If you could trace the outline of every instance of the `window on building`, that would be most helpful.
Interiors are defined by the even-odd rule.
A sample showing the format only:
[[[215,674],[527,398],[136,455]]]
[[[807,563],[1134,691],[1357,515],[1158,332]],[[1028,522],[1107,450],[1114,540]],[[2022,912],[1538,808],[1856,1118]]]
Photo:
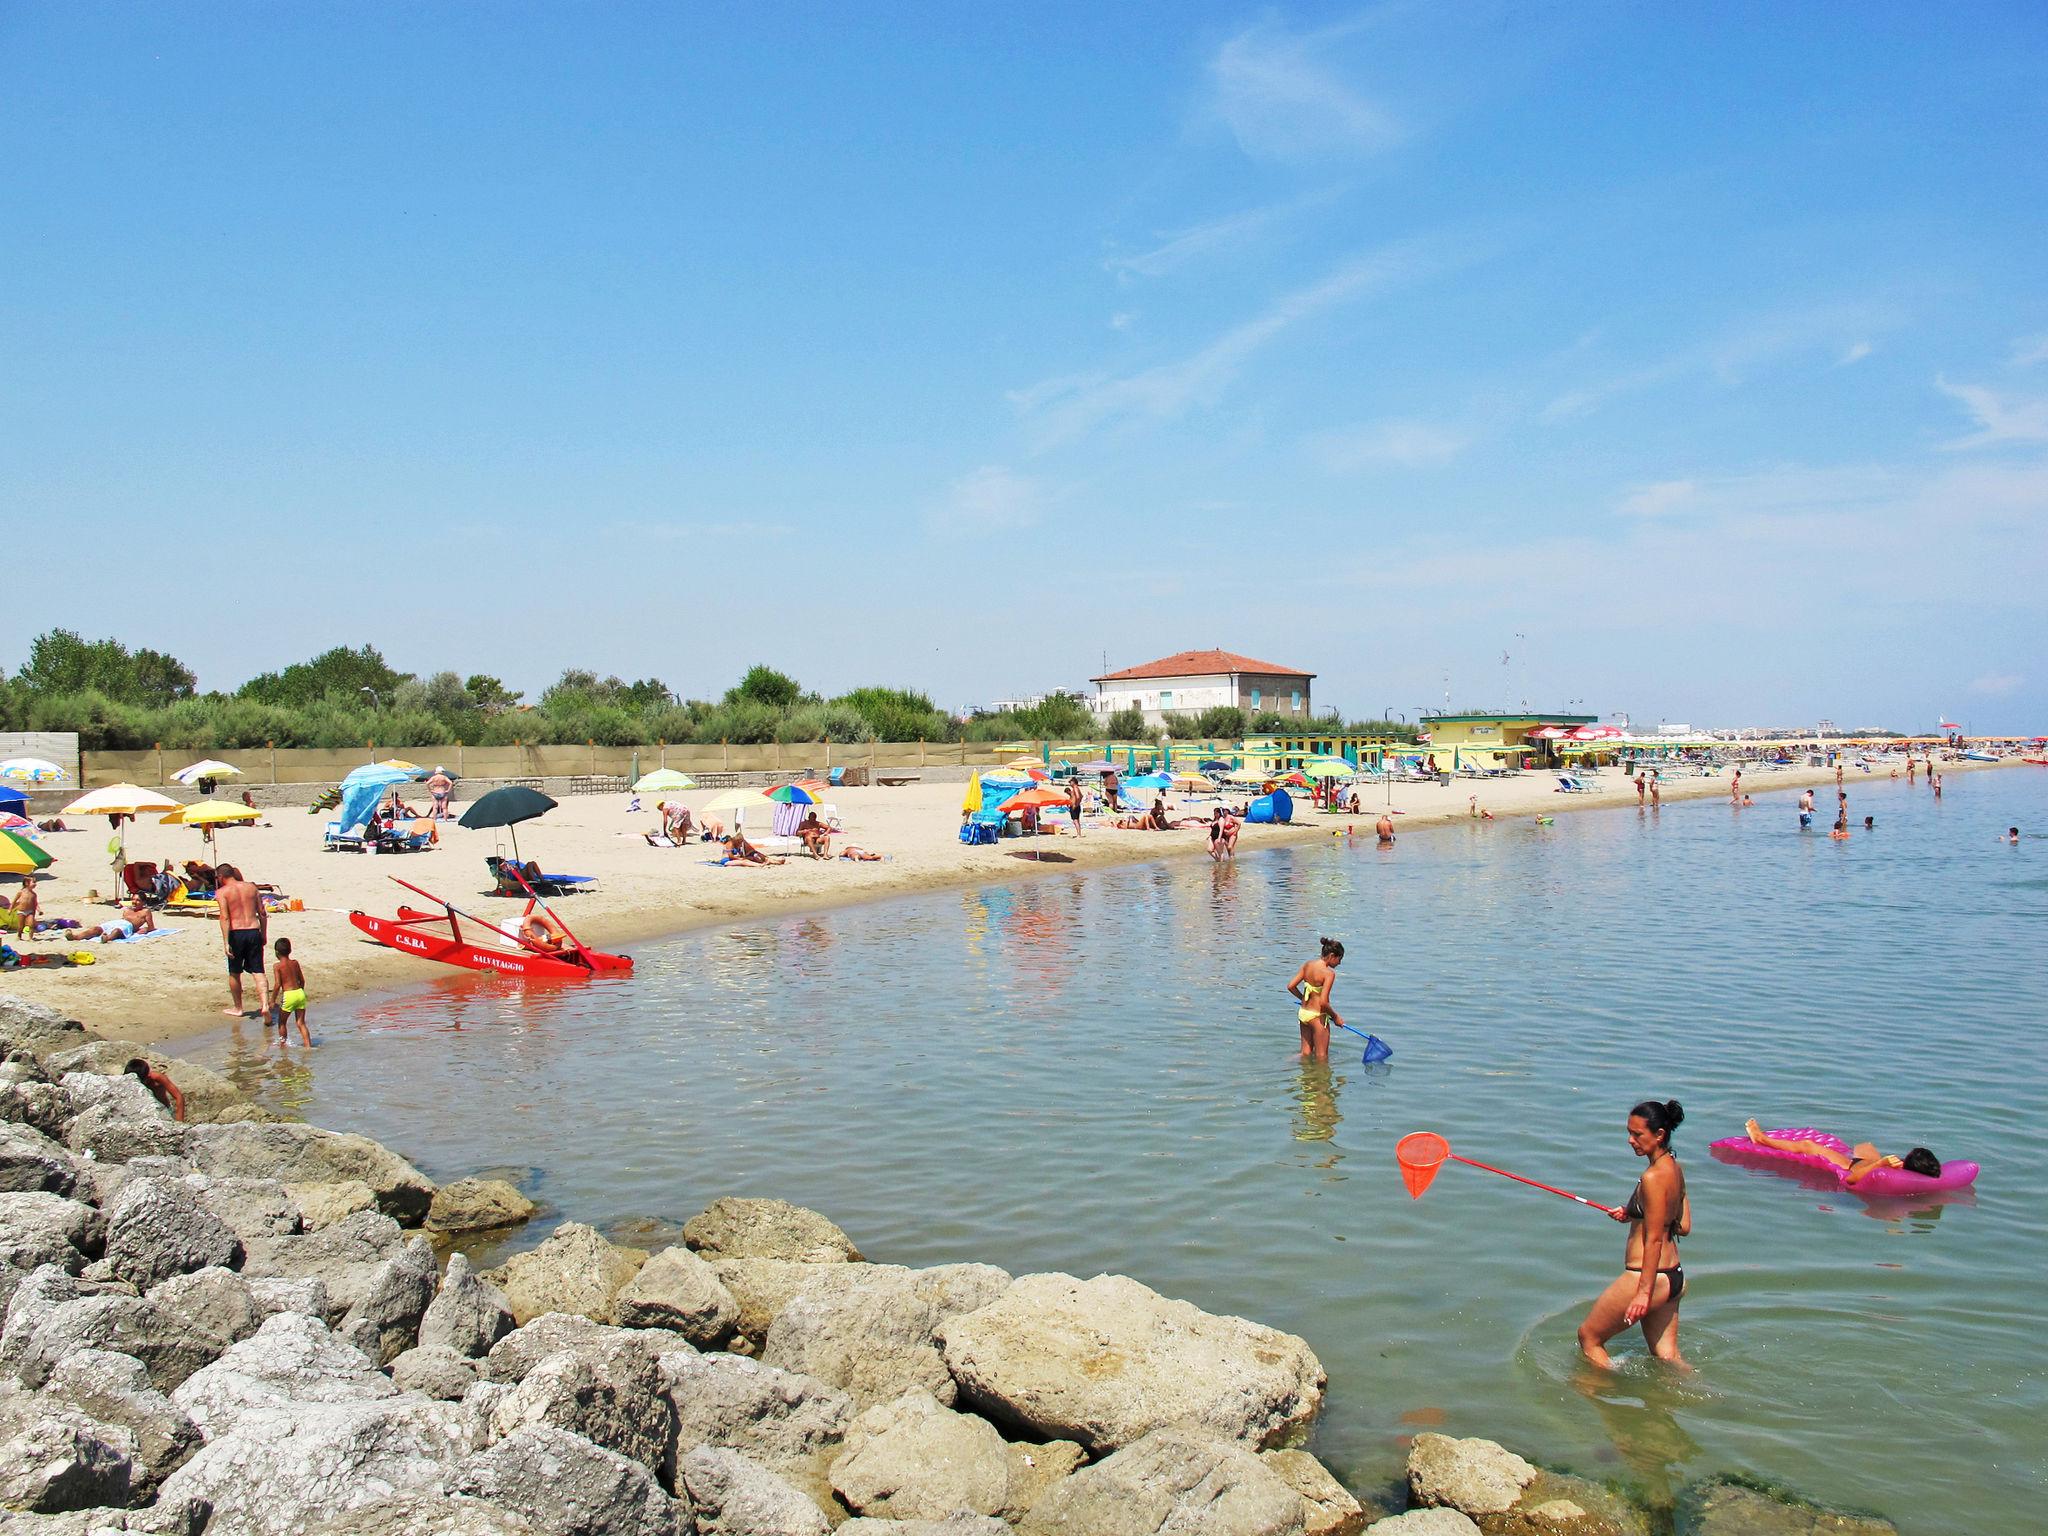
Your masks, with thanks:
[[[1302,708],[1302,693],[1298,690],[1292,691],[1292,709],[1295,713],[1299,713]]]
[[[1260,710],[1263,692],[1255,687],[1250,690],[1250,708],[1255,711]]]
[[[1171,690],[1162,690],[1159,696],[1159,707],[1162,709],[1171,708],[1173,700],[1173,694]]]

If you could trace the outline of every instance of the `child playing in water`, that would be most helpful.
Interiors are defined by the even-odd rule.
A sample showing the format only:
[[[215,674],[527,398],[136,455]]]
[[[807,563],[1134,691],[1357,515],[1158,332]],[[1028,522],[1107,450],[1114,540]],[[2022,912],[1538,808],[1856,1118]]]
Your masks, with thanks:
[[[292,947],[289,938],[279,937],[272,946],[276,959],[271,978],[271,995],[276,1000],[274,1007],[279,1044],[288,1043],[289,1025],[296,1018],[303,1045],[311,1045],[306,1015],[307,1007],[306,981],[302,967],[292,956]]]

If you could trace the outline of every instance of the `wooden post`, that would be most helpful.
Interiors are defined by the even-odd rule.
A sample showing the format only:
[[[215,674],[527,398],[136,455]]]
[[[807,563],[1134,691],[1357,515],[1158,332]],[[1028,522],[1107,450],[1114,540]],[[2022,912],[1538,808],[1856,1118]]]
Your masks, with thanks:
[[[823,744],[823,762],[828,780],[831,767],[831,741],[828,736]]]
[[[774,752],[775,770],[778,775],[784,770],[784,755],[783,744],[778,738],[774,743]]]
[[[266,746],[269,750],[270,782],[274,788],[278,783],[276,753],[274,740],[266,742]]]
[[[158,775],[158,783],[160,787],[165,783],[163,756],[161,741],[154,743],[157,761]]]
[[[721,759],[722,769],[729,771],[730,766],[729,759],[729,743],[721,739]]]
[[[666,741],[659,742],[659,766],[664,769],[666,768]]]
[[[924,739],[920,738],[918,743],[919,749],[919,764],[920,768],[926,766],[926,745]]]
[[[464,743],[457,741],[458,770],[457,775],[458,780],[464,776]]]

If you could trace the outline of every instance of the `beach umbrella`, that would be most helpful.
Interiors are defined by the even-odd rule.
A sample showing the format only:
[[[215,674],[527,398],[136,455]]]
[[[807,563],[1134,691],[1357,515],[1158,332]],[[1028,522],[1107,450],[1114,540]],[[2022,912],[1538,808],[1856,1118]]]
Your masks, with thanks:
[[[215,843],[215,828],[222,825],[245,824],[260,819],[262,812],[238,803],[210,800],[180,807],[160,818],[160,824],[194,826],[203,830],[211,862]]]
[[[141,814],[176,810],[179,803],[167,796],[132,784],[122,783],[89,792],[65,807],[62,815],[102,814],[114,818],[129,818]],[[115,822],[118,836],[109,844],[109,852],[115,856],[117,869],[125,868],[125,820]]]
[[[1234,764],[1229,761],[1218,758],[1211,758],[1199,762],[1197,766],[1200,772],[1213,775],[1227,774],[1232,771]]]
[[[424,776],[424,771],[411,764],[396,760],[367,764],[353,770],[340,781],[344,790],[368,786],[387,787],[393,784],[412,781]]]
[[[26,797],[23,791],[0,786],[0,813],[26,814]]]
[[[963,814],[978,812],[983,808],[983,784],[981,775],[975,774],[970,776],[963,798],[962,808]]]
[[[516,824],[539,816],[558,805],[555,800],[539,791],[523,785],[505,785],[486,793],[466,808],[458,824],[469,829],[507,828],[510,832],[515,862],[520,858],[516,837]]]
[[[1310,759],[1302,763],[1298,771],[1310,778],[1328,779],[1350,777],[1357,772],[1356,766],[1341,758],[1322,757]]]
[[[205,759],[177,771],[171,775],[172,780],[184,785],[192,785],[201,779],[217,779],[242,775],[242,770],[230,764],[217,760]]]
[[[32,785],[58,782],[63,776],[63,770],[56,764],[40,759],[26,757],[10,759],[0,763],[0,778],[17,784]]]
[[[46,867],[53,862],[53,856],[36,843],[11,831],[0,831],[0,872],[14,873],[24,876]]]
[[[1122,786],[1127,789],[1163,789],[1169,787],[1171,781],[1169,775],[1162,773],[1149,773],[1126,778]]]
[[[718,812],[733,812],[737,822],[743,823],[745,813],[750,810],[772,812],[775,803],[764,790],[756,788],[735,788],[717,795],[701,809],[700,816]]]
[[[1035,810],[1065,806],[1069,803],[1067,797],[1058,791],[1035,785],[1018,793],[1001,803],[1000,809],[1006,814],[1013,811]],[[1034,826],[1032,854],[1035,862],[1039,856],[1035,845],[1038,834]]]
[[[633,793],[661,793],[681,791],[695,788],[695,781],[688,775],[678,770],[661,769],[642,776],[632,786]]]
[[[1229,782],[1247,785],[1255,785],[1265,783],[1272,775],[1270,769],[1251,765],[1247,765],[1230,771],[1226,776]]]
[[[1621,728],[1609,725],[1588,725],[1577,727],[1568,733],[1567,739],[1580,742],[1618,739],[1625,734]]]
[[[767,798],[781,804],[812,805],[820,804],[823,794],[828,792],[823,784],[813,781],[796,781],[773,788],[767,792]]]
[[[1215,786],[1205,775],[1187,771],[1179,771],[1172,775],[1172,784],[1174,788],[1189,789],[1211,789]]]
[[[1116,771],[1114,764],[1102,759],[1095,759],[1073,765],[1073,771],[1078,774],[1100,775]]]
[[[10,812],[0,812],[0,830],[21,832],[27,835],[32,833],[33,823],[25,816]]]

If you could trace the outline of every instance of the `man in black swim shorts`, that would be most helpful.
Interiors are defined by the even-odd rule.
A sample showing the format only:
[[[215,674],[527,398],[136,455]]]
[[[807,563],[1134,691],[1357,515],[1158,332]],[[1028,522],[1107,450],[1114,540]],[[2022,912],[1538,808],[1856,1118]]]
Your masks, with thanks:
[[[259,992],[259,1016],[268,1016],[269,1004],[265,949],[267,915],[258,888],[230,864],[218,868],[215,896],[224,943],[231,1007],[222,1011],[229,1017],[243,1016],[242,976],[253,975]]]

